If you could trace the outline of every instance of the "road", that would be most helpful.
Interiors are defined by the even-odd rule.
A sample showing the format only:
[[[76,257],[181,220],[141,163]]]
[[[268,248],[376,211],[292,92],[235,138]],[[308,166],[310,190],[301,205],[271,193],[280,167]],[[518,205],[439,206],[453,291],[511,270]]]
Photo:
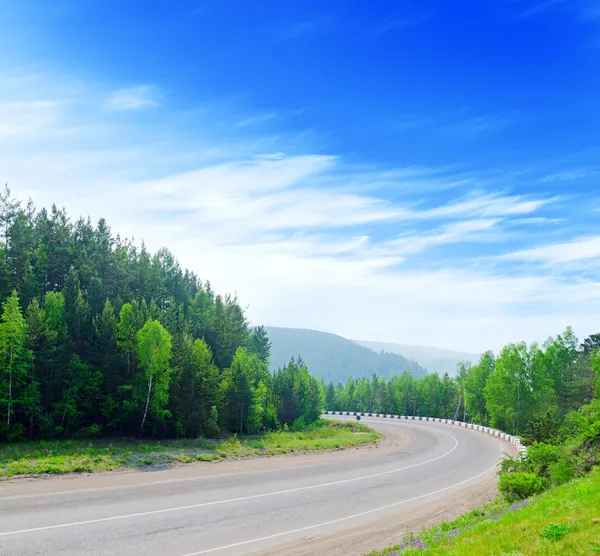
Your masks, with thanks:
[[[386,433],[386,441],[378,448],[342,451],[334,453],[252,460],[209,465],[194,465],[153,473],[133,472],[74,478],[8,482],[0,483],[0,552],[1,556],[57,555],[104,555],[187,556],[207,554],[230,556],[255,553],[289,554],[320,554],[327,539],[343,538],[369,529],[371,523],[398,523],[425,510],[460,505],[474,487],[492,481],[502,452],[512,452],[509,444],[482,433],[445,424],[363,418],[362,422]],[[339,553],[356,554],[360,543],[353,543],[351,549]]]

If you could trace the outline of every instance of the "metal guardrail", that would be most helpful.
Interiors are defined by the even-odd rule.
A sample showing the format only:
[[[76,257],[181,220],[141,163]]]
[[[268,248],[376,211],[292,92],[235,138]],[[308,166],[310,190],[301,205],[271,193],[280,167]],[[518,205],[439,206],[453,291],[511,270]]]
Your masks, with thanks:
[[[329,415],[364,416],[371,417],[395,419],[405,420],[426,421],[452,425],[474,430],[503,439],[511,443],[515,446],[519,456],[526,456],[527,449],[518,438],[498,430],[483,426],[454,420],[429,417],[404,416],[385,414],[361,412],[325,411],[324,414]]]

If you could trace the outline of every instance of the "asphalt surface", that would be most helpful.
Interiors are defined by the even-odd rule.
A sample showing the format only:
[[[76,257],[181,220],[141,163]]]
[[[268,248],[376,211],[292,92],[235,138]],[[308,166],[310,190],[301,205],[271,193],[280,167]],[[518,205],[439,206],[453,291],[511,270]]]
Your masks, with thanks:
[[[445,499],[458,499],[469,486],[488,479],[495,473],[502,451],[509,452],[508,444],[480,432],[444,424],[363,418],[362,422],[390,434],[405,433],[412,440],[391,449],[357,451],[349,458],[313,458],[308,465],[298,465],[302,460],[289,459],[289,464],[279,468],[256,470],[256,462],[240,462],[235,473],[219,474],[219,466],[215,465],[213,474],[149,483],[121,485],[101,488],[47,492],[34,481],[16,494],[0,485],[0,555],[105,555],[186,556],[206,554],[221,556],[240,555],[283,546],[297,539],[346,531],[374,520],[404,512],[408,514],[417,506]]]

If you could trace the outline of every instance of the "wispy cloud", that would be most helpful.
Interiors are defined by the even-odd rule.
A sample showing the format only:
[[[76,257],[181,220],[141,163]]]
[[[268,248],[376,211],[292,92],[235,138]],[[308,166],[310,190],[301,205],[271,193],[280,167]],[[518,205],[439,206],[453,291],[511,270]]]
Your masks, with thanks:
[[[328,21],[327,18],[322,17],[315,19],[295,22],[287,26],[285,26],[276,33],[276,40],[280,41],[284,41],[312,35],[324,29]]]
[[[530,17],[557,7],[568,5],[569,1],[576,2],[580,0],[528,0],[525,2],[521,1],[517,4],[521,6],[520,16],[524,18]]]
[[[112,92],[106,97],[104,105],[107,110],[116,111],[133,111],[157,107],[160,103],[161,93],[156,87],[147,85],[141,85],[136,87],[122,88]]]
[[[248,117],[243,119],[236,123],[235,127],[240,128],[248,127],[249,126],[261,124],[272,120],[278,116],[274,113],[265,113],[267,114],[262,114]]]
[[[511,260],[552,264],[561,264],[600,257],[600,236],[594,236],[581,238],[568,242],[551,244],[529,249],[518,251],[503,256],[504,259]]]
[[[585,168],[581,168],[568,170],[546,175],[540,179],[540,183],[566,182],[584,179],[600,175],[600,168],[587,167]]]
[[[4,139],[20,139],[39,134],[50,128],[55,124],[59,116],[58,112],[61,104],[59,101],[49,100],[23,101],[4,101],[0,100],[0,136]]]
[[[521,6],[520,17],[527,18],[556,10],[561,10],[564,12],[572,14],[581,22],[590,22],[594,23],[600,21],[600,2],[597,0],[527,0],[526,2],[521,1],[516,5]]]
[[[477,241],[489,241],[491,237],[489,232],[496,228],[502,219],[477,219],[457,222],[445,225],[429,233],[414,235],[403,236],[389,241],[386,245],[402,255],[406,255],[419,253],[436,246],[447,244]]]
[[[219,291],[236,291],[249,306],[252,322],[319,328],[358,338],[372,335],[384,341],[434,342],[442,346],[480,350],[514,339],[531,338],[531,329],[547,335],[571,322],[594,328],[594,311],[600,311],[599,283],[562,277],[560,263],[552,273],[536,271],[531,251],[544,244],[544,225],[564,200],[539,189],[535,195],[511,191],[515,175],[495,186],[483,173],[450,167],[357,165],[352,160],[308,144],[299,150],[297,136],[257,137],[244,133],[244,126],[230,133],[250,112],[232,105],[218,112],[201,109],[202,131],[190,139],[188,117],[164,107],[168,123],[157,122],[152,137],[136,119],[107,119],[98,100],[104,87],[91,85],[74,99],[62,94],[69,86],[13,82],[10,99],[24,98],[24,91],[43,90],[44,94],[25,107],[3,105],[21,139],[0,149],[1,176],[21,198],[32,196],[37,205],[63,204],[73,216],[106,217],[120,235],[144,239],[151,250],[168,245],[181,262],[215,284]],[[514,245],[505,243],[506,230],[519,235],[521,258],[501,259],[496,255],[514,252]],[[600,241],[596,245],[560,247],[565,252],[594,253]],[[39,133],[23,134],[29,121],[36,130],[50,128],[61,140]],[[524,261],[529,271],[517,276],[508,267]],[[537,260],[557,259],[555,255],[536,253]],[[47,99],[61,99],[58,106],[44,105]],[[528,232],[534,225],[538,235],[533,239]],[[526,308],[527,317],[514,318]],[[31,114],[19,120],[13,114]]]
[[[446,127],[446,132],[458,136],[470,138],[480,137],[490,135],[502,131],[515,124],[515,121],[512,119],[492,114],[488,114],[467,119],[458,123],[452,124]]]
[[[382,35],[394,31],[396,31],[423,24],[431,19],[431,15],[414,15],[410,16],[406,16],[394,18],[388,21],[374,30],[375,34]]]

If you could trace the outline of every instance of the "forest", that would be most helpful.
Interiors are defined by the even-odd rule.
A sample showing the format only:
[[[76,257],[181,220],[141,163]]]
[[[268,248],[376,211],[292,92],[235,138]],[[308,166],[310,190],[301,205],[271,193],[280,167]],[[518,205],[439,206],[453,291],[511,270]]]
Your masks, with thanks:
[[[497,356],[491,351],[484,353],[476,365],[464,364],[459,365],[457,376],[451,379],[448,375],[429,374],[423,377],[415,377],[407,371],[387,379],[375,376],[357,380],[349,379],[343,384],[329,383],[325,389],[325,406],[330,410],[359,411],[458,419],[494,427],[515,435],[526,435],[544,422],[549,426],[572,410],[576,410],[592,400],[596,386],[595,378],[600,370],[600,360],[596,351],[600,344],[600,334],[592,335],[580,344],[570,327],[564,333],[548,339],[543,345],[519,343],[506,345]]]
[[[459,364],[457,376],[430,374],[424,377],[415,377],[407,372],[387,379],[373,375],[371,379],[348,380],[335,386],[331,383],[325,387],[325,403],[328,410],[356,411],[414,416],[426,416],[457,420],[490,426],[517,436],[527,445],[527,453],[522,457],[504,459],[501,466],[499,488],[508,503],[530,498],[548,488],[564,484],[575,478],[584,476],[600,464],[600,334],[593,334],[580,343],[569,326],[562,334],[549,338],[543,345],[519,343],[506,345],[497,356],[491,350],[483,354],[476,365]]]
[[[269,372],[270,343],[264,327],[251,328],[237,298],[214,293],[210,283],[183,269],[165,247],[154,254],[113,233],[103,218],[94,226],[89,219],[70,220],[64,209],[36,210],[31,200],[26,206],[15,200],[7,186],[0,196],[0,438],[6,440],[92,436],[117,434],[162,437],[215,437],[224,432],[249,434],[291,426],[301,427],[318,419],[324,407],[323,384],[310,374],[302,360],[292,360],[273,373]]]

